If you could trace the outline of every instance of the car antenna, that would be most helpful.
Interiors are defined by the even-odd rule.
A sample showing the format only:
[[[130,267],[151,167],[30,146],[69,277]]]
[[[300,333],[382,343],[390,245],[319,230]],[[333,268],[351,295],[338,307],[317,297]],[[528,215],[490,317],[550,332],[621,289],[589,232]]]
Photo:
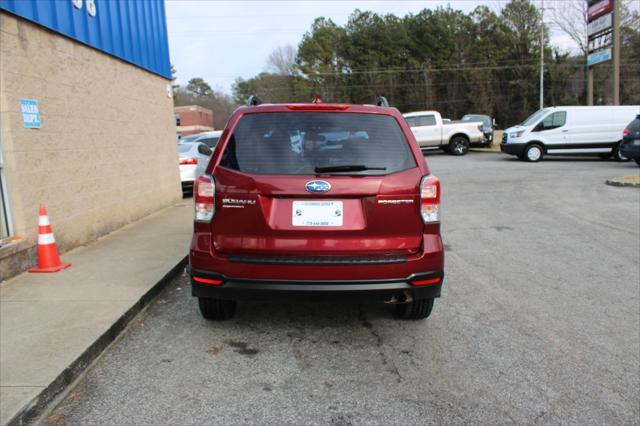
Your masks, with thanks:
[[[245,106],[255,106],[260,104],[261,103],[257,96],[258,95],[251,95],[246,102]]]
[[[376,105],[378,106],[385,107],[389,107],[389,104],[387,99],[383,96],[378,96],[376,100]]]

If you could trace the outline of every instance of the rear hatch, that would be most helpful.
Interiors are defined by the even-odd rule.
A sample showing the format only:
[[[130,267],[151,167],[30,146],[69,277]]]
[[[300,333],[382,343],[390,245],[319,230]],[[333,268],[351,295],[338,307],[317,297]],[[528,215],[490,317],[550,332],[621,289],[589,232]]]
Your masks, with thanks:
[[[422,242],[423,223],[420,215],[419,184],[422,176],[403,133],[394,117],[386,115],[339,112],[296,111],[246,114],[237,122],[214,173],[216,184],[216,212],[211,224],[214,248],[219,252],[228,255],[283,256],[363,256],[371,258],[407,255],[418,251]]]

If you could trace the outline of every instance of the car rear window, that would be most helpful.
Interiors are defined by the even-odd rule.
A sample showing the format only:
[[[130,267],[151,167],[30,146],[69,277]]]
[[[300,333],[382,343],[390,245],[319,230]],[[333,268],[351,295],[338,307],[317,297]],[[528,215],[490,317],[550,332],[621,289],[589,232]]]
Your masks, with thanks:
[[[242,117],[233,132],[223,154],[220,165],[243,172],[253,174],[316,174],[316,168],[351,165],[361,165],[375,170],[348,171],[347,174],[365,175],[393,173],[415,167],[416,164],[403,133],[394,117],[384,115],[344,113],[286,112],[288,113],[268,113],[248,114]]]
[[[184,153],[188,152],[192,149],[193,145],[192,143],[184,143],[182,144],[178,144],[178,152],[180,153]]]
[[[484,126],[489,127],[492,125],[492,121],[490,117],[482,115],[464,115],[461,120],[463,121],[482,122]]]
[[[198,139],[197,142],[203,143],[207,145],[210,148],[214,148],[219,139],[219,137],[209,137],[211,138],[206,138]]]
[[[418,116],[406,117],[407,124],[411,127],[434,126],[437,124],[437,123],[434,115],[426,115],[422,116]]]

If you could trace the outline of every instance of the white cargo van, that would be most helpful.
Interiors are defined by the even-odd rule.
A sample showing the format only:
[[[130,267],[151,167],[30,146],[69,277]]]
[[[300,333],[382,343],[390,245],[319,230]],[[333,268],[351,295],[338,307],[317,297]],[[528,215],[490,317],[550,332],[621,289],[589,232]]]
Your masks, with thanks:
[[[627,160],[618,151],[624,128],[640,111],[640,105],[631,106],[573,106],[545,108],[536,112],[519,125],[504,130],[501,146],[501,151],[512,155],[517,155],[520,159],[533,162],[541,160],[544,155],[553,155],[584,154],[599,155],[604,158],[612,156],[619,160]]]

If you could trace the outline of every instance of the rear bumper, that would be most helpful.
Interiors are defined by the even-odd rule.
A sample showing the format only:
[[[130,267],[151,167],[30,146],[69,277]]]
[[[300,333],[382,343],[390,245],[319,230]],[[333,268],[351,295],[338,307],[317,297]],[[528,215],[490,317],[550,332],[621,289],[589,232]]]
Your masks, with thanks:
[[[228,300],[250,300],[254,301],[277,300],[310,300],[401,303],[412,300],[440,297],[444,274],[442,270],[415,274],[405,278],[386,280],[317,281],[313,280],[302,281],[237,279],[226,277],[220,274],[189,268],[189,272],[191,276],[192,296]],[[440,278],[438,283],[419,286],[411,285],[412,280],[428,280]],[[194,281],[194,277],[223,282],[218,285]]]
[[[181,181],[186,184],[187,183],[191,183],[192,185],[197,175],[197,165],[180,165],[179,168]]]
[[[635,144],[633,140],[624,140],[620,147],[620,153],[627,158],[636,159],[640,158],[640,142],[637,140]]]
[[[487,145],[493,143],[493,132],[489,133],[484,133],[483,135],[483,139],[476,142],[469,144],[472,146],[478,146],[478,145],[482,146]]]
[[[416,254],[398,255],[394,256],[379,254],[377,260],[384,258],[385,262],[379,262],[374,258],[353,258],[333,252],[331,256],[317,256],[313,257],[301,256],[284,256],[280,259],[272,256],[263,259],[259,256],[225,255],[215,250],[211,239],[212,233],[195,231],[192,240],[189,256],[189,266],[194,269],[236,279],[249,280],[298,282],[319,281],[329,282],[334,281],[344,282],[355,281],[365,282],[373,280],[395,280],[427,271],[439,271],[444,269],[444,248],[439,234],[423,234],[422,248]],[[265,253],[274,254],[265,249]],[[332,261],[321,261],[327,259]]]

